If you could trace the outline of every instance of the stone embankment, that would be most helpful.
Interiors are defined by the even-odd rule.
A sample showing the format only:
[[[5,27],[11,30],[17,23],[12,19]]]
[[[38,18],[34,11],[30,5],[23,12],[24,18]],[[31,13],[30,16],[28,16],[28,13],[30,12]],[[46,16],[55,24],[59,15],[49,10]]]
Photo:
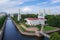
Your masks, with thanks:
[[[17,24],[13,21],[16,26],[16,27],[19,31],[21,34],[31,36],[35,36],[40,37],[44,35],[40,34],[40,30],[39,32],[38,29],[34,28],[35,29],[31,28],[32,29],[28,28],[27,28],[22,24],[19,26],[18,24]],[[48,34],[54,32],[59,31],[60,29],[60,28],[58,28],[55,30],[45,31],[44,33]],[[36,33],[24,32],[20,30],[20,26],[22,27],[23,28],[27,31],[32,31],[32,30]]]
[[[6,19],[1,29],[0,30],[0,40],[2,40],[3,37],[4,27],[5,29]]]

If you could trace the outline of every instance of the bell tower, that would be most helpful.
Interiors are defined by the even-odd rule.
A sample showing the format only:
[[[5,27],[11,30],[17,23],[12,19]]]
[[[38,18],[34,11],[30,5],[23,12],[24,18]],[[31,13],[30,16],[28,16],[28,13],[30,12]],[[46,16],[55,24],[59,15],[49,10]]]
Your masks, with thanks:
[[[18,19],[19,22],[21,18],[20,10],[19,8]]]

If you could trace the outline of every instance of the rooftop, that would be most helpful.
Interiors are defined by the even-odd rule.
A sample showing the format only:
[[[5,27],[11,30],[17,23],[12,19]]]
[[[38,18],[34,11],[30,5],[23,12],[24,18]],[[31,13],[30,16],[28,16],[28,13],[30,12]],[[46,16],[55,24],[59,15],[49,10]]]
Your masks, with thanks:
[[[25,19],[32,20],[40,20],[38,19],[42,20],[46,20],[43,18],[27,18]]]

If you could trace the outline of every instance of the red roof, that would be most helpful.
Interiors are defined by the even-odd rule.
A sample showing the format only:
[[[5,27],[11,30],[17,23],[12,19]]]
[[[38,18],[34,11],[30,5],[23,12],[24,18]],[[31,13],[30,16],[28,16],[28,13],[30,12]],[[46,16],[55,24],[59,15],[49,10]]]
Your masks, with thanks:
[[[26,18],[29,20],[40,20],[38,19],[42,20],[46,20],[43,18]]]

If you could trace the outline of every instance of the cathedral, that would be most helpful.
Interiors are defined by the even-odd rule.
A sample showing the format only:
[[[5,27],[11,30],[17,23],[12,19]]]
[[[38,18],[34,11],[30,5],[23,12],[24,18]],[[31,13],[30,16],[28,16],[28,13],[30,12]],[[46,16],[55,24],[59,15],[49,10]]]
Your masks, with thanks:
[[[29,25],[34,26],[32,25],[37,25],[42,24],[40,25],[45,25],[45,21],[46,21],[45,17],[45,13],[38,13],[38,18],[26,18],[25,21],[26,19],[26,24]]]

